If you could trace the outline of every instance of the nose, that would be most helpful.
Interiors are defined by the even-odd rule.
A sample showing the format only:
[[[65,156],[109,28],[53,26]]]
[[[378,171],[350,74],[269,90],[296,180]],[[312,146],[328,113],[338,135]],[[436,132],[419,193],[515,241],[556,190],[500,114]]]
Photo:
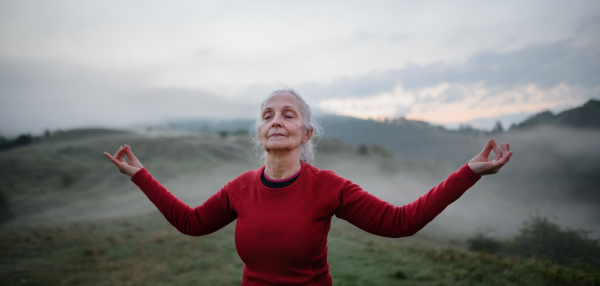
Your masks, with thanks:
[[[281,127],[281,123],[280,119],[281,115],[276,114],[273,118],[272,125],[272,127]]]

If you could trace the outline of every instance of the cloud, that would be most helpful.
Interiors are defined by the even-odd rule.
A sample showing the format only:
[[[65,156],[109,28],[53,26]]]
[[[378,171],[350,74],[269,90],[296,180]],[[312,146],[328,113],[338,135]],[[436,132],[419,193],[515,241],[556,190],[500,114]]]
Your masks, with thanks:
[[[463,63],[440,63],[425,65],[410,65],[405,68],[381,73],[374,73],[355,78],[343,78],[328,85],[306,85],[303,89],[305,94],[311,94],[313,100],[317,101],[320,108],[333,113],[366,118],[386,118],[400,116],[443,124],[449,126],[470,122],[482,128],[490,128],[494,121],[502,117],[505,124],[513,123],[524,114],[530,114],[549,109],[555,111],[579,105],[591,98],[600,98],[600,50],[596,47],[578,45],[568,41],[534,46],[507,52],[482,52],[476,54]],[[411,103],[407,104],[406,98],[411,98]]]
[[[323,99],[335,97],[360,97],[373,95],[392,90],[396,85],[400,84],[407,89],[417,89],[425,87],[437,86],[442,83],[456,83],[467,84],[482,83],[486,86],[498,88],[512,88],[525,85],[532,84],[545,88],[550,88],[562,83],[588,88],[592,88],[600,84],[600,48],[595,46],[579,46],[571,41],[562,41],[557,43],[541,44],[507,52],[490,51],[477,53],[464,62],[450,63],[441,62],[424,65],[409,64],[407,67],[383,72],[374,72],[361,76],[351,78],[345,77],[334,81],[328,84],[305,84],[299,89],[313,98]]]
[[[320,101],[318,107],[328,112],[340,115],[352,116],[362,118],[383,119],[385,118],[396,117],[403,114],[406,110],[415,100],[415,95],[408,92],[401,86],[398,86],[390,92],[384,92],[373,96],[357,98],[333,98]]]
[[[141,74],[112,73],[88,69],[54,61],[34,61],[0,60],[0,84],[2,91],[0,98],[0,135],[13,136],[24,132],[41,133],[44,128],[70,128],[86,126],[102,126],[125,127],[135,124],[150,123],[161,123],[167,120],[206,117],[218,119],[232,119],[253,117],[257,112],[258,100],[253,98],[239,98],[235,101],[220,97],[207,91],[181,88],[146,88],[144,84],[147,79]]]
[[[382,119],[403,116],[410,119],[422,120],[450,126],[462,123],[472,122],[478,127],[489,128],[488,124],[493,124],[495,119],[501,117],[508,121],[507,114],[529,114],[548,109],[552,109],[558,106],[562,107],[578,105],[587,100],[586,90],[564,84],[560,84],[551,88],[543,88],[533,84],[507,89],[500,89],[488,88],[482,83],[471,84],[453,83],[443,83],[436,86],[416,89],[406,89],[399,85],[395,87],[393,91],[366,97],[359,97],[337,98],[320,101],[319,106],[323,110],[336,114],[365,118]]]

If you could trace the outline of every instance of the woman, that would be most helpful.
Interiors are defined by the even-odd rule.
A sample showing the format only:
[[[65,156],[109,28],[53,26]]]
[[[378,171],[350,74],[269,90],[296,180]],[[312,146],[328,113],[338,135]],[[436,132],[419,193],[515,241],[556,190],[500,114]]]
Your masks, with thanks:
[[[500,149],[493,139],[489,140],[482,152],[437,186],[414,202],[402,207],[395,207],[362,190],[359,186],[327,170],[320,170],[308,164],[312,159],[312,147],[311,140],[315,127],[308,104],[292,90],[280,90],[272,93],[261,105],[261,117],[256,126],[258,140],[265,151],[265,165],[257,170],[248,171],[231,181],[199,207],[191,208],[175,197],[153,178],[134,155],[128,145],[120,148],[115,155],[105,154],[120,170],[131,178],[157,207],[171,224],[184,234],[193,235],[204,235],[214,232],[237,219],[235,235],[236,248],[245,265],[242,285],[332,285],[327,262],[327,237],[333,215],[346,220],[364,230],[377,235],[389,237],[409,236],[415,234],[484,175],[497,173],[512,155],[508,143],[502,143]],[[490,162],[486,159],[493,148],[496,159]],[[124,155],[131,159],[128,164],[124,159]]]

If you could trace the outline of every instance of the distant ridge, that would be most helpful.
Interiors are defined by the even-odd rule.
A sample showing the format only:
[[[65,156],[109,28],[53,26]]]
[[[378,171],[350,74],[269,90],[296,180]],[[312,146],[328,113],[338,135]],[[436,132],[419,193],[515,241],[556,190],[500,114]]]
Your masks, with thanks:
[[[582,106],[564,111],[556,115],[555,115],[550,111],[541,112],[530,117],[521,123],[516,125],[512,125],[510,129],[522,129],[545,125],[564,126],[586,129],[600,129],[600,101],[598,100],[591,99]]]

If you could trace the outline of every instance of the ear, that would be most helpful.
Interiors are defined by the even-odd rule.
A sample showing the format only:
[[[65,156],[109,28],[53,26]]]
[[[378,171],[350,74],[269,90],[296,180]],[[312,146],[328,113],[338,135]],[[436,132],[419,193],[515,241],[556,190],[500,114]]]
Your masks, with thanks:
[[[302,143],[306,143],[309,142],[309,141],[312,137],[313,133],[313,129],[311,129],[306,131],[303,140],[302,138]]]

